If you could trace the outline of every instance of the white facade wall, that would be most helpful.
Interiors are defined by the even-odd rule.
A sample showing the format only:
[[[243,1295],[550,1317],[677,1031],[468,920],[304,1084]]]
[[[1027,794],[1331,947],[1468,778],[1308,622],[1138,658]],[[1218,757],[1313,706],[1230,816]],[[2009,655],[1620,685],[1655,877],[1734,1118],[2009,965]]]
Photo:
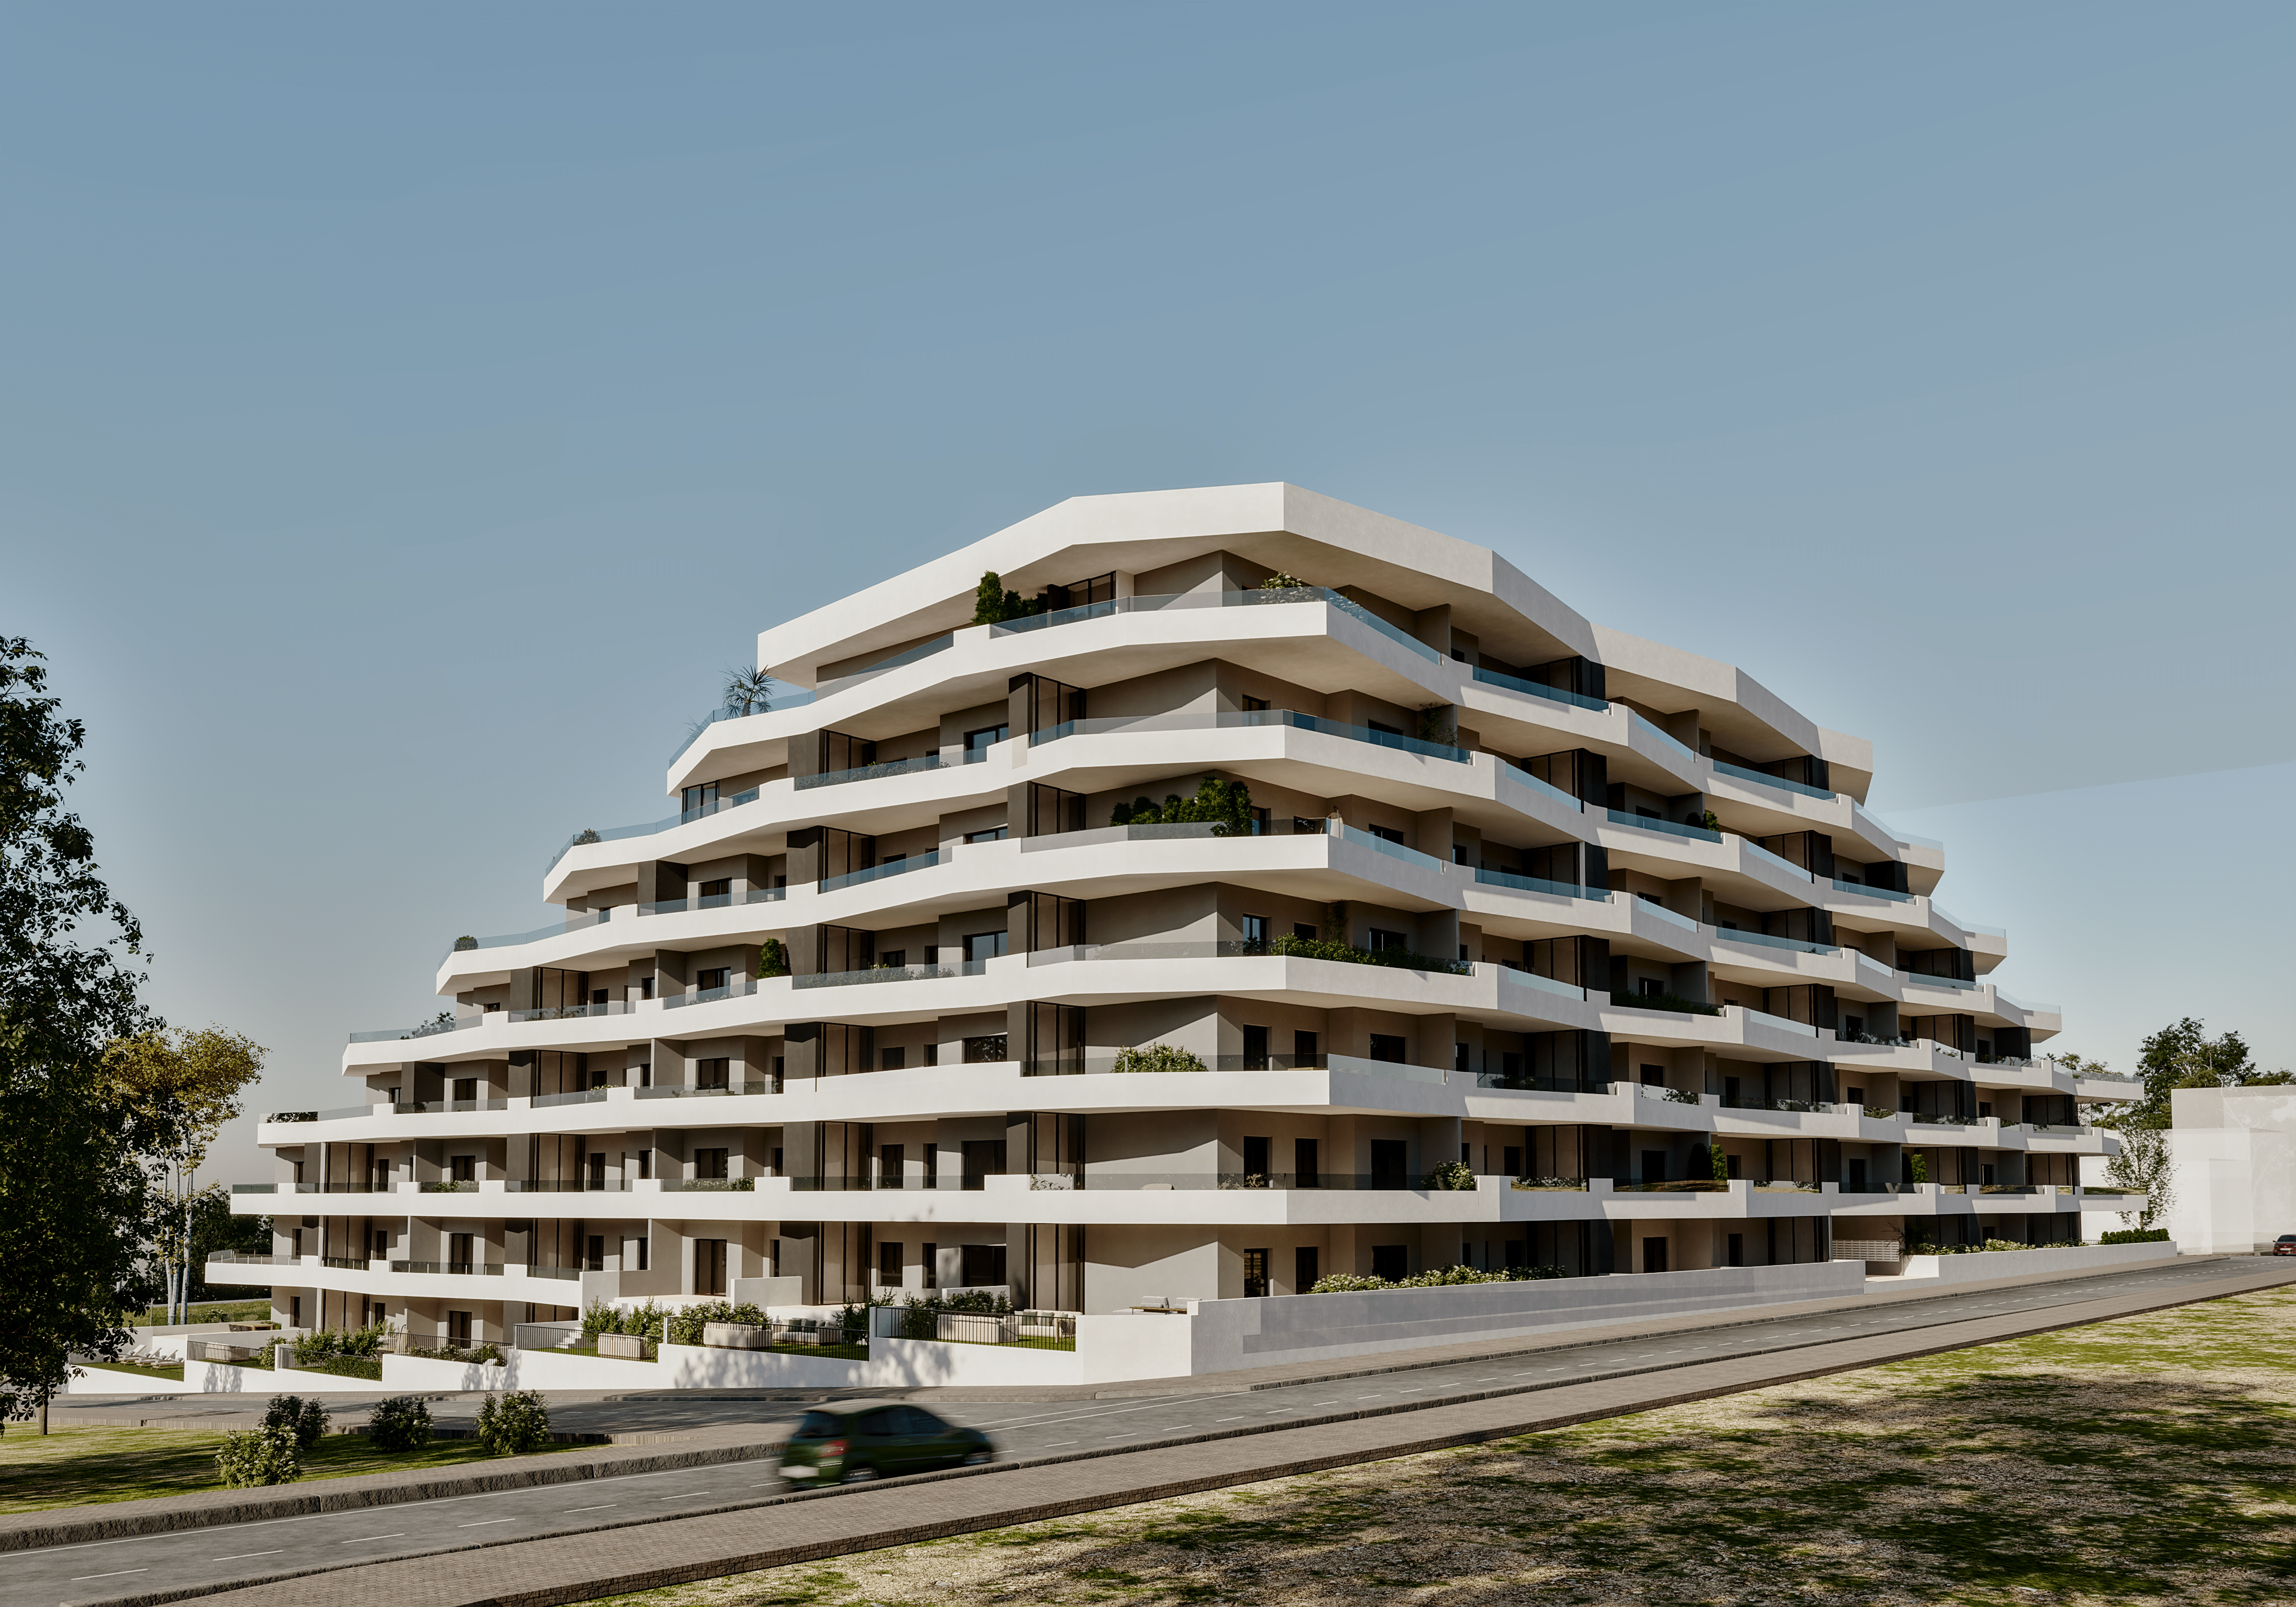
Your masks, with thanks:
[[[342,1110],[281,1113],[258,1130],[275,1166],[234,1208],[274,1218],[275,1265],[214,1275],[274,1283],[278,1315],[308,1328],[383,1318],[418,1338],[499,1341],[594,1306],[737,1297],[786,1308],[972,1283],[1111,1321],[1143,1305],[1293,1296],[1314,1275],[1554,1260],[1583,1275],[1539,1300],[1603,1306],[1728,1276],[1827,1277],[1833,1242],[1995,1236],[2050,1241],[2121,1201],[2079,1187],[2079,1167],[2112,1147],[2079,1113],[2128,1085],[2075,1078],[2045,1055],[2059,1016],[1996,985],[2006,937],[1937,907],[1943,849],[1895,833],[1863,810],[1871,746],[1816,726],[1739,670],[1593,625],[1485,549],[1277,485],[1078,499],[760,636],[760,662],[813,697],[706,726],[672,762],[667,820],[580,834],[550,860],[542,891],[564,914],[545,931],[456,946],[436,970],[448,1029],[354,1035]],[[1250,835],[1111,824],[1133,799],[1190,795],[1207,775],[1245,784],[1266,819]],[[1400,946],[1443,965],[1379,966],[1254,947],[1296,932],[1359,947]],[[981,570],[1054,611],[1013,627],[970,623]],[[521,1349],[512,1370],[573,1388],[611,1365],[672,1370]],[[777,1381],[847,1364],[767,1354],[690,1366]],[[1200,1057],[1202,1071],[1118,1073],[1116,1056],[1160,1045]],[[1431,1168],[1464,1160],[1474,1186],[1430,1187]],[[1125,1366],[1016,1352],[1013,1367]],[[1718,1150],[1735,1182],[1700,1192]],[[1320,590],[1262,588],[1280,570]],[[1652,1007],[1649,989],[1709,1012]]]

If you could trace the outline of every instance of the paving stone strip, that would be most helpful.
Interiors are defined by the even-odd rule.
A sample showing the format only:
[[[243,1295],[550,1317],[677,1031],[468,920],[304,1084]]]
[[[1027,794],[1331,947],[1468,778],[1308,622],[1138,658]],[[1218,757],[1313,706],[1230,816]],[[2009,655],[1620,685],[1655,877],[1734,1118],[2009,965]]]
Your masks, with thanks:
[[[545,1607],[1160,1499],[1539,1431],[2296,1283],[2296,1268],[2270,1267],[2200,1290],[2136,1294],[1675,1366],[1627,1370],[1589,1381],[1491,1390],[1423,1406],[1399,1405],[1175,1440],[921,1476],[885,1484],[749,1500],[696,1513],[631,1521],[570,1534],[473,1545],[412,1557],[84,1600],[111,1607],[136,1607],[199,1597],[209,1607],[364,1607],[380,1598],[397,1607]],[[760,1508],[771,1508],[772,1543],[762,1543]]]

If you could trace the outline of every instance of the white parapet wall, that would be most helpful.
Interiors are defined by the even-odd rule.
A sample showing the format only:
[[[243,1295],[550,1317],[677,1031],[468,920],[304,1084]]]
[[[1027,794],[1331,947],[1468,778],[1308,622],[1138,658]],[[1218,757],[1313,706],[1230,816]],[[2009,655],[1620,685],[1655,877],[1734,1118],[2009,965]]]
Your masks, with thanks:
[[[1190,1372],[1198,1373],[1510,1338],[1614,1323],[1697,1315],[1765,1305],[1856,1296],[1866,1287],[1862,1262],[1828,1262],[1764,1267],[1734,1268],[1201,1302],[1194,1317]]]
[[[1948,1255],[1916,1255],[1906,1257],[1900,1275],[1867,1279],[1868,1288],[1889,1289],[1925,1282],[1944,1285],[2070,1273],[2110,1271],[2123,1267],[2174,1259],[2181,1253],[2177,1243],[2156,1242],[2144,1243],[2039,1248],[2023,1250],[1983,1251]]]

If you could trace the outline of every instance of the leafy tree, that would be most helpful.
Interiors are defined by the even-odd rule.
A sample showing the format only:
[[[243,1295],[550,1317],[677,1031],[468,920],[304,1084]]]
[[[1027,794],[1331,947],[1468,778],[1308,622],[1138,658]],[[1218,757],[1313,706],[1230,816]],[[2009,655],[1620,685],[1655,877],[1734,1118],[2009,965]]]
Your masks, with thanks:
[[[70,1351],[110,1357],[128,1342],[119,1314],[144,1302],[136,1254],[149,1201],[148,1178],[138,1160],[175,1142],[176,1115],[166,1109],[130,1109],[115,1097],[104,1070],[105,1051],[115,1039],[142,1037],[158,1025],[138,999],[143,933],[135,917],[110,891],[97,867],[91,832],[64,805],[63,789],[82,771],[83,722],[60,716],[42,657],[22,638],[0,638],[0,1415],[25,1416],[65,1382]]]
[[[972,621],[972,625],[998,624],[1043,612],[1045,605],[1041,600],[1030,602],[1017,593],[1004,589],[999,573],[985,570],[977,589],[975,614]]]
[[[242,1035],[210,1027],[203,1029],[155,1029],[114,1041],[106,1050],[102,1070],[111,1101],[135,1115],[138,1129],[152,1136],[152,1146],[143,1157],[153,1207],[145,1232],[152,1258],[162,1270],[170,1323],[183,1323],[197,1267],[191,1256],[193,1218],[201,1201],[220,1198],[220,1185],[200,1188],[196,1177],[208,1146],[241,1109],[239,1095],[259,1077],[266,1051]]]
[[[2106,1161],[2106,1178],[2115,1185],[2144,1191],[2148,1201],[2141,1210],[2121,1214],[2148,1229],[2167,1212],[2175,1190],[2173,1158],[2166,1135],[2173,1120],[2172,1095],[2177,1088],[2218,1087],[2289,1083],[2292,1078],[2286,1070],[2268,1071],[2258,1068],[2243,1038],[2234,1030],[2210,1038],[2200,1019],[2186,1017],[2146,1037],[2140,1049],[2136,1075],[2143,1090],[2138,1099],[2107,1108],[2095,1118],[2097,1125],[2118,1130],[2123,1152]],[[2085,1075],[2110,1075],[2104,1063],[2069,1055],[2060,1057],[2060,1064]]]

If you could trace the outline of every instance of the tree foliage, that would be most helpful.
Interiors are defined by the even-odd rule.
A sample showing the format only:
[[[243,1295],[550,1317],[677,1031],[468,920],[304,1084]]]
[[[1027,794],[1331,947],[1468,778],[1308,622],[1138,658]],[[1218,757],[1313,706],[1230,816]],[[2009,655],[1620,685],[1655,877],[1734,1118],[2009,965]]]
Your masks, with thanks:
[[[121,1101],[104,1073],[105,1051],[115,1039],[140,1037],[158,1025],[138,999],[142,931],[134,915],[111,894],[98,868],[91,833],[64,805],[64,790],[82,770],[83,722],[60,716],[42,658],[23,638],[0,638],[0,1408],[19,1416],[64,1382],[68,1352],[112,1355],[127,1341],[119,1313],[144,1300],[136,1254],[149,1201],[148,1177],[137,1158],[176,1144],[182,1121],[172,1109]]]
[[[1254,808],[1248,784],[1208,775],[1202,778],[1193,797],[1185,799],[1168,793],[1160,807],[1143,794],[1128,804],[1119,802],[1111,810],[1111,825],[1143,824],[1215,822],[1217,836],[1250,835],[1253,827]]]
[[[1005,590],[997,571],[984,571],[977,590],[975,613],[972,621],[973,625],[997,624],[1044,612],[1045,604],[1041,600],[1031,602],[1015,592]]]
[[[721,695],[722,706],[728,713],[742,716],[770,711],[770,676],[765,668],[736,666],[727,670]]]

